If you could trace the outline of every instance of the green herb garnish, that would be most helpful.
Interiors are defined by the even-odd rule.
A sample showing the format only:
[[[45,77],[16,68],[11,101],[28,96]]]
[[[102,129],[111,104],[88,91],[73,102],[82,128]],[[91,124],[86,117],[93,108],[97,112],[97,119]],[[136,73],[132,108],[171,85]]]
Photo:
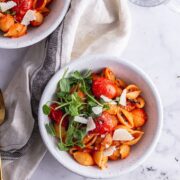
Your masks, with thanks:
[[[42,106],[44,107],[42,108],[43,110],[43,112],[45,115],[49,115],[50,113],[50,107],[46,104]]]
[[[45,124],[46,129],[49,135],[50,134],[52,136],[56,136],[55,130],[53,124],[52,123],[49,123]]]
[[[101,102],[95,99],[93,95],[91,90],[92,80],[91,78],[92,72],[88,70],[81,73],[78,71],[69,74],[69,76],[66,76],[67,72],[67,69],[59,81],[57,89],[56,96],[58,99],[57,101],[53,101],[51,102],[57,104],[56,110],[61,109],[64,113],[64,115],[61,120],[59,126],[59,131],[60,135],[58,144],[58,148],[61,150],[66,151],[70,149],[71,147],[76,146],[82,147],[84,146],[83,141],[83,139],[86,134],[86,125],[79,123],[74,121],[74,117],[77,116],[83,116],[87,118],[90,116],[95,117],[94,113],[92,111],[92,107],[99,106],[103,107],[103,109],[108,109],[108,107],[105,102]],[[62,126],[62,123],[66,116],[68,116],[69,122],[69,123],[68,127],[66,131],[66,135],[65,139],[62,139],[62,134],[61,130]],[[44,114],[49,115],[50,113],[51,108],[49,107],[48,103],[52,103],[48,102],[43,106],[43,110]],[[79,97],[77,89],[83,93],[85,94],[86,98],[87,99],[83,100]],[[53,134],[53,130],[50,125],[46,128],[49,134]],[[72,89],[75,88],[74,92]]]

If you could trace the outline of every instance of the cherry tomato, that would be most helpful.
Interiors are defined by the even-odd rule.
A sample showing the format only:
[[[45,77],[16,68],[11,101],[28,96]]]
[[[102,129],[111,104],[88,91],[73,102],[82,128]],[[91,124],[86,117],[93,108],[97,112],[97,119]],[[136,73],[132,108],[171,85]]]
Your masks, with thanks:
[[[29,9],[32,9],[33,1],[34,0],[12,0],[17,3],[17,6],[13,7],[12,10],[16,13],[15,16],[16,21],[21,22],[21,21],[26,13]]]
[[[95,133],[104,134],[108,132],[111,132],[117,125],[118,121],[116,117],[106,112],[103,112],[102,115],[94,119],[96,126],[96,128],[91,132]]]
[[[64,112],[60,109],[54,110],[59,106],[55,103],[54,103],[49,107],[51,107],[51,111],[49,115],[49,118],[57,124],[59,125],[60,122],[64,114]],[[62,124],[65,128],[66,127],[68,126],[68,121],[67,117],[63,120]]]
[[[93,94],[98,98],[100,98],[101,95],[103,95],[111,99],[114,99],[112,98],[116,97],[117,93],[117,88],[115,84],[111,81],[105,78],[101,77],[98,77],[100,78],[96,78],[94,81],[93,79],[92,88]]]

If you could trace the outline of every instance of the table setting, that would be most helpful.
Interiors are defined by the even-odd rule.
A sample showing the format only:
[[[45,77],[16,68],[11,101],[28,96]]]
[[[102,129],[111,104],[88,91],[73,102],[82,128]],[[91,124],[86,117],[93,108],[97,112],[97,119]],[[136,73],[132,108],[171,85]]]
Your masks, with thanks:
[[[99,179],[135,179],[139,180],[143,179],[178,180],[180,176],[180,158],[179,149],[180,145],[179,138],[180,92],[180,71],[179,50],[180,38],[178,33],[180,29],[179,20],[179,2],[174,0],[170,1],[134,0],[125,1],[121,0],[94,0],[88,1],[82,0],[62,1],[54,5],[51,1],[52,6],[49,15],[44,19],[44,23],[35,30],[30,28],[24,36],[17,38],[0,39],[1,64],[0,69],[0,88],[2,92],[0,96],[0,132],[1,180],[52,179],[73,179],[82,180],[94,178]],[[78,164],[65,152],[61,153],[45,130],[44,125],[46,118],[43,114],[42,107],[45,102],[44,99],[48,100],[47,96],[53,97],[54,87],[66,69],[70,71],[87,68],[98,69],[109,66],[124,79],[132,77],[132,82],[138,85],[142,91],[146,102],[148,118],[145,125],[143,139],[131,151],[129,156],[125,159],[110,162],[105,170],[100,170],[93,166],[84,167]],[[119,65],[130,70],[116,69]],[[116,68],[114,60],[118,63]]]

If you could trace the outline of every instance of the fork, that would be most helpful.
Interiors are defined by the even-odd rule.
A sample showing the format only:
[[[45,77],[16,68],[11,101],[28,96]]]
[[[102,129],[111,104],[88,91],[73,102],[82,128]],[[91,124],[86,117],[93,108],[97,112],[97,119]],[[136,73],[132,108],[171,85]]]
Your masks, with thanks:
[[[0,156],[0,180],[3,180],[2,168],[2,164],[1,155]]]
[[[1,89],[0,90],[0,125],[4,122],[5,116],[5,106],[3,97]]]
[[[5,108],[4,101],[1,89],[0,90],[0,125],[4,122],[5,116]],[[0,180],[3,180],[2,169],[2,165],[1,154],[0,156]]]

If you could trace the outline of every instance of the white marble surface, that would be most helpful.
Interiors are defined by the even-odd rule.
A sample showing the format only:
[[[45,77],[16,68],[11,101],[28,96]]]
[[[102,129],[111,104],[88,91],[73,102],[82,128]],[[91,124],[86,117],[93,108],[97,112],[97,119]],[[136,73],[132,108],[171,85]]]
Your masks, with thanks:
[[[132,15],[133,22],[131,39],[130,39],[129,44],[122,56],[122,58],[130,60],[138,65],[148,73],[155,83],[161,95],[164,107],[164,125],[162,134],[158,145],[152,154],[144,164],[131,173],[122,176],[115,179],[128,180],[180,180],[180,109],[180,32],[180,15],[173,12],[163,5],[152,8],[143,8],[130,4],[129,4]],[[40,165],[30,180],[37,180],[41,179],[46,180],[58,179],[69,180],[82,180],[89,179],[77,175],[67,170],[62,166],[48,153],[47,153]],[[27,49],[13,50],[0,50],[0,87],[4,89],[21,63],[23,55],[25,54]]]

